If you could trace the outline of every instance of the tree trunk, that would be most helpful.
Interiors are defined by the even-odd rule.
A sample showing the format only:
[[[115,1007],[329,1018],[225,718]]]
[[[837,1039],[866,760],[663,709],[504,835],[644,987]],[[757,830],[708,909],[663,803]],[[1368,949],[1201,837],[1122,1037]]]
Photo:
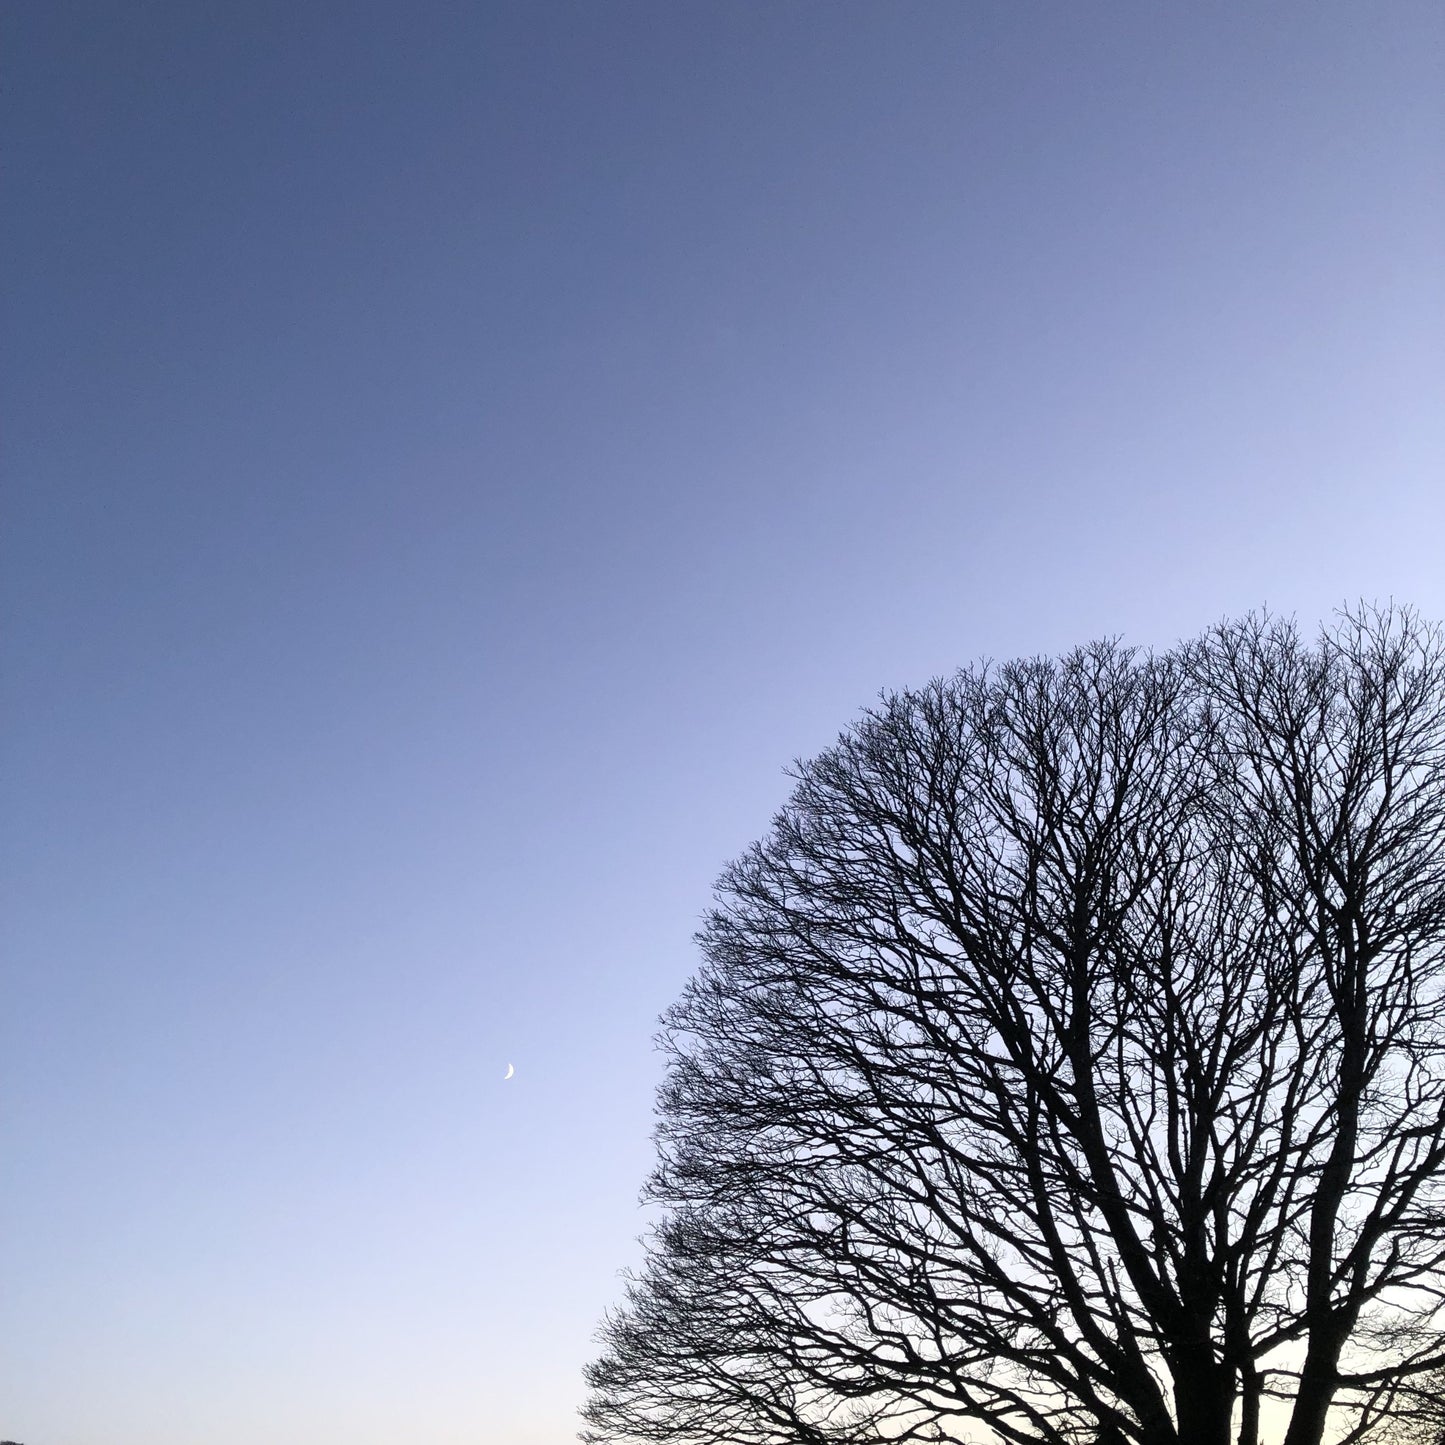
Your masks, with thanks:
[[[1321,1445],[1329,1410],[1336,1388],[1334,1381],[1335,1366],[1338,1348],[1328,1351],[1328,1360],[1321,1358],[1325,1351],[1311,1351],[1305,1362],[1284,1445]]]
[[[1231,1445],[1230,1433],[1234,1399],[1232,1372],[1222,1368],[1212,1360],[1197,1368],[1182,1369],[1175,1374],[1175,1400],[1178,1422],[1177,1439],[1190,1445]]]
[[[1259,1373],[1253,1362],[1249,1362],[1242,1371],[1241,1413],[1238,1445],[1258,1445],[1261,1395],[1261,1382]]]

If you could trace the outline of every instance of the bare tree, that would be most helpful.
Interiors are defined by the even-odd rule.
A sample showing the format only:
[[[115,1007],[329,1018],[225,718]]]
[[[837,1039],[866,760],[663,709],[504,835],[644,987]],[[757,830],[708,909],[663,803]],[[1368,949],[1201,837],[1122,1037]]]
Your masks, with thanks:
[[[1402,1382],[1397,1392],[1396,1416],[1377,1432],[1380,1445],[1445,1445],[1445,1368],[1423,1376],[1416,1376]]]
[[[980,1422],[1005,1442],[1257,1445],[1263,1401],[1286,1401],[1289,1445],[1365,1436],[1416,1412],[1445,1345],[1445,650],[1438,630],[1397,609],[1351,614],[1310,644],[1289,623],[1250,617],[1160,656],[1097,643],[1063,658],[980,668],[886,700],[796,776],[797,788],[767,837],[726,872],[701,940],[705,965],[664,1022],[670,1070],[660,1098],[659,1164],[647,1194],[662,1210],[645,1265],[603,1330],[604,1354],[589,1370],[588,1440],[725,1445],[831,1445],[959,1439]]]

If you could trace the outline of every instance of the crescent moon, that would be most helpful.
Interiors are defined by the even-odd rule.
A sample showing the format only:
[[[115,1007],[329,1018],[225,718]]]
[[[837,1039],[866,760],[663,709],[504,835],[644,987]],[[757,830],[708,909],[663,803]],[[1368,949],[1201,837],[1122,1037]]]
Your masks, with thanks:
[[[510,1079],[514,1073],[514,1067],[510,1062],[504,1075],[504,1080]]]

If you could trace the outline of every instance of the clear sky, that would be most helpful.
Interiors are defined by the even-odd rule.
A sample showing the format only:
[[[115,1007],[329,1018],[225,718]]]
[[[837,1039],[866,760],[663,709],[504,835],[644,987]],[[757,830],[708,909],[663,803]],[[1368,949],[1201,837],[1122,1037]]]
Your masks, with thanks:
[[[694,967],[690,938],[720,866],[767,826],[789,759],[821,749],[880,688],[917,683],[974,658],[1056,650],[1103,633],[1160,645],[1259,604],[1315,621],[1346,599],[1396,597],[1445,616],[1445,14],[1439,3],[648,3],[8,2],[0,18],[3,77],[3,1005],[0,1009],[0,1435],[34,1445],[549,1445],[570,1439],[592,1328],[637,1252],[637,1191],[649,1162],[654,1020]]]

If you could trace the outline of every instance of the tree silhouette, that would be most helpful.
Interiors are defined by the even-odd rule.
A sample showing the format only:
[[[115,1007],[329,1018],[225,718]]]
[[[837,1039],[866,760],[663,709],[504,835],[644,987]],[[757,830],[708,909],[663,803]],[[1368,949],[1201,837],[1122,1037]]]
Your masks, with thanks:
[[[647,1195],[663,1209],[643,1268],[602,1330],[603,1356],[589,1368],[588,1440],[725,1445],[831,1445],[959,1439],[980,1422],[1005,1442],[1256,1445],[1264,1400],[1286,1402],[1289,1445],[1317,1445],[1328,1426],[1358,1440],[1417,1415],[1445,1345],[1445,664],[1440,632],[1405,610],[1351,613],[1310,643],[1289,623],[1253,616],[1158,656],[1099,642],[1061,658],[981,667],[884,701],[796,776],[797,788],[768,835],[725,873],[701,939],[704,966],[665,1020],[658,1166]]]

